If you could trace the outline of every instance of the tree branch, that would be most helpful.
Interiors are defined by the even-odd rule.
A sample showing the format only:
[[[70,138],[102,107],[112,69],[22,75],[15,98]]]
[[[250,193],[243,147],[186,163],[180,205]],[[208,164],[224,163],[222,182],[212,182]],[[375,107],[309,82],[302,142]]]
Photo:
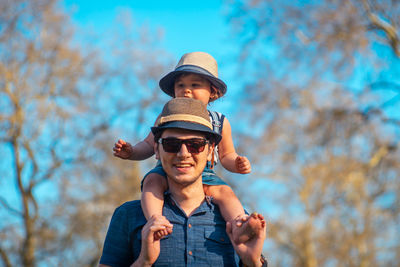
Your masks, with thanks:
[[[382,30],[386,35],[387,41],[388,39],[388,44],[390,45],[397,57],[400,57],[400,37],[395,26],[394,27],[392,22],[392,24],[382,19],[377,15],[373,12],[370,6],[367,2],[366,0],[363,0],[363,4],[371,24],[372,24],[372,28],[379,29],[377,30]]]
[[[8,204],[8,202],[2,197],[0,197],[0,205],[1,203],[3,207],[6,208],[9,212],[19,216],[22,216],[22,213]]]
[[[8,257],[6,252],[0,247],[0,256],[3,262],[5,267],[12,267],[10,260]]]

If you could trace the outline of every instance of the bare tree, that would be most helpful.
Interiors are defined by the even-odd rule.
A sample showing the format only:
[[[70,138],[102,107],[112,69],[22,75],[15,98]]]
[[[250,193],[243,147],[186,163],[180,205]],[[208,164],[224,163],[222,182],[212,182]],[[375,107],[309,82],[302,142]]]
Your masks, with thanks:
[[[243,140],[242,149],[251,148],[246,150],[246,154],[251,154],[256,177],[268,179],[276,188],[267,191],[264,206],[273,203],[282,211],[274,219],[270,232],[273,242],[272,262],[280,266],[397,266],[399,258],[396,254],[399,249],[399,182],[400,136],[399,43],[400,3],[396,1],[297,1],[283,2],[266,1],[228,1],[230,22],[238,40],[242,43],[240,71],[244,88],[245,101],[241,115],[248,114],[245,118],[253,124],[252,131]]]
[[[5,266],[35,266],[41,264],[60,266],[68,265],[96,266],[107,226],[113,208],[123,201],[137,197],[141,172],[138,164],[113,160],[111,148],[117,137],[123,133],[132,137],[132,142],[151,126],[161,102],[157,81],[169,63],[167,54],[155,45],[160,36],[155,36],[145,27],[136,30],[128,23],[117,33],[113,32],[114,41],[105,48],[96,47],[73,29],[67,13],[61,8],[61,4],[55,0],[41,0],[0,1],[0,152],[1,156],[0,171],[0,262]],[[121,14],[121,20],[125,23],[130,14]]]

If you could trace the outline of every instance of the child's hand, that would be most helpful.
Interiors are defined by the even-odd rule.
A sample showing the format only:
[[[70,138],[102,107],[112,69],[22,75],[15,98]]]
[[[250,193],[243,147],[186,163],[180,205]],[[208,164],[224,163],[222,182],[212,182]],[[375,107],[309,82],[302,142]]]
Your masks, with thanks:
[[[236,160],[235,161],[235,165],[238,173],[245,174],[250,173],[251,171],[251,165],[249,161],[246,157],[241,156],[237,156]]]
[[[121,139],[119,139],[117,143],[116,142],[113,149],[114,153],[113,152],[114,156],[124,159],[130,159],[133,153],[133,149],[131,144]]]

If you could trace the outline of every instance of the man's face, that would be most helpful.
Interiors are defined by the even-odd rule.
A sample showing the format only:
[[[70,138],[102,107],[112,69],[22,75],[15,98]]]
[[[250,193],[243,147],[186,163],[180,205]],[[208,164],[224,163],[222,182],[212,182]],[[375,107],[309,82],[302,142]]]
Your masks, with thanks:
[[[200,178],[201,180],[201,175],[205,167],[207,160],[211,160],[213,148],[207,143],[203,152],[197,153],[190,153],[184,143],[177,153],[173,153],[165,152],[162,144],[155,143],[156,158],[161,160],[165,172],[166,172],[169,179],[169,183],[176,183],[182,185],[188,185],[196,181]],[[199,132],[176,129],[166,129],[160,138],[166,138],[187,139],[198,138],[205,139],[205,135]]]

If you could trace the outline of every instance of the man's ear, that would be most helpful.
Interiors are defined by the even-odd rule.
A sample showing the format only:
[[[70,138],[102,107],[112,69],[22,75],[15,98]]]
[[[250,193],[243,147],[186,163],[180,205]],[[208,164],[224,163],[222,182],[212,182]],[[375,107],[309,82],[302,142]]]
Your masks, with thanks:
[[[160,159],[158,149],[159,144],[156,142],[155,141],[154,146],[155,157],[158,161]]]

